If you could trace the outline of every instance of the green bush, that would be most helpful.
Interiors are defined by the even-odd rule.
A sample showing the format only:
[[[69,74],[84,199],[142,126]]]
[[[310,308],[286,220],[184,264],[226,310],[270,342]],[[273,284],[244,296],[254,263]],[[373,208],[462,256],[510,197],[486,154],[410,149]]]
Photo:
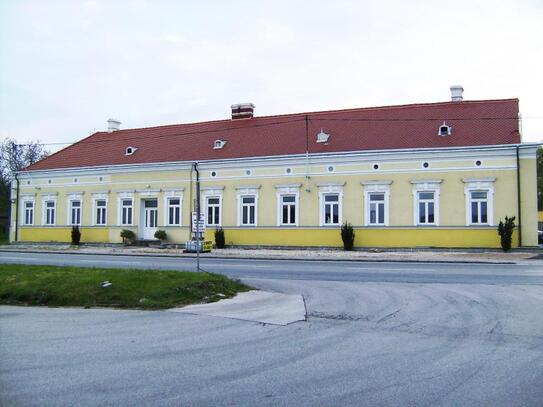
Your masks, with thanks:
[[[71,244],[75,246],[76,246],[80,245],[81,235],[81,233],[79,229],[79,226],[73,226],[71,232]]]
[[[127,229],[123,229],[120,234],[120,236],[122,239],[124,244],[132,244],[135,238],[135,233],[132,231]]]
[[[501,239],[501,246],[504,252],[508,252],[511,248],[512,244],[512,237],[513,231],[515,227],[515,217],[510,218],[506,216],[505,218],[505,222],[500,221],[498,228],[498,233]]]
[[[223,227],[220,227],[216,229],[214,234],[215,236],[215,243],[216,247],[221,249],[225,247],[225,237],[224,230],[221,228]]]
[[[166,231],[162,230],[157,230],[154,234],[154,236],[155,238],[161,240],[159,241],[164,241],[167,239],[167,235]]]
[[[342,225],[341,230],[341,235],[344,247],[344,250],[349,251],[353,250],[355,234],[354,230],[351,224],[347,222],[346,222]]]

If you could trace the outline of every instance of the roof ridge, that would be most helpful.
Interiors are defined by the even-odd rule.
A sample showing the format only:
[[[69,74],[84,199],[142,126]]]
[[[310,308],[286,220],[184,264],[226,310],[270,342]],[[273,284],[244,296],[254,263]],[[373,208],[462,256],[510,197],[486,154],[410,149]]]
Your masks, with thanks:
[[[442,102],[415,103],[381,106],[375,106],[352,108],[325,110],[270,115],[258,116],[246,120],[251,120],[269,118],[291,117],[296,116],[313,115],[333,113],[343,113],[363,111],[371,111],[378,110],[433,106],[446,105],[489,103],[494,103],[512,101],[519,101],[519,98],[507,98],[503,99],[492,99],[470,100],[459,102],[446,101]],[[114,133],[129,131],[157,129],[180,126],[193,126],[211,124],[218,124],[226,122],[239,122],[240,119],[233,120],[229,118],[225,119],[209,120],[198,122],[179,123],[142,127],[128,128],[115,131]],[[100,131],[93,134],[110,134],[106,131]]]

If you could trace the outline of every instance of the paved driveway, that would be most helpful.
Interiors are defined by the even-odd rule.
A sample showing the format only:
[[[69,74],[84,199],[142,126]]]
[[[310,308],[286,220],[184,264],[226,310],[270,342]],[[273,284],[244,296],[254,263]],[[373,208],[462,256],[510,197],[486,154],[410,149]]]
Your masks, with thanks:
[[[362,405],[540,406],[543,399],[543,270],[537,267],[520,266],[312,263],[272,262],[276,270],[261,262],[230,263],[205,264],[242,278],[250,284],[267,289],[304,295],[309,315],[308,321],[282,327],[211,317],[188,315],[166,312],[0,307],[0,404],[11,406],[105,405],[202,406],[216,405],[241,406],[269,405],[316,406]],[[43,257],[42,262],[54,260]]]

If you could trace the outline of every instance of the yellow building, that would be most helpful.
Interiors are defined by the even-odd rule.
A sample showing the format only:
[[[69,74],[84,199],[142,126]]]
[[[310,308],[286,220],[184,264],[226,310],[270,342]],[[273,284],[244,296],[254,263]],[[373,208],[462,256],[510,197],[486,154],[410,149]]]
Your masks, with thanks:
[[[212,239],[214,230],[223,227],[227,245],[337,247],[342,245],[339,229],[342,223],[350,222],[356,230],[355,247],[500,247],[496,224],[507,216],[516,216],[514,246],[536,246],[538,217],[536,199],[536,145],[521,143],[518,122],[518,99],[463,101],[461,88],[452,86],[452,101],[448,102],[255,117],[253,104],[232,105],[232,118],[209,122],[120,130],[118,120],[109,120],[108,132],[99,132],[31,166],[18,174],[13,184],[11,240],[31,242],[68,242],[72,225],[80,225],[83,242],[121,242],[120,231],[129,228],[141,239],[153,239],[156,229],[166,230],[170,243],[183,243],[191,238],[191,212],[195,210],[195,182],[197,169],[201,183],[201,207],[206,219],[208,238]]]

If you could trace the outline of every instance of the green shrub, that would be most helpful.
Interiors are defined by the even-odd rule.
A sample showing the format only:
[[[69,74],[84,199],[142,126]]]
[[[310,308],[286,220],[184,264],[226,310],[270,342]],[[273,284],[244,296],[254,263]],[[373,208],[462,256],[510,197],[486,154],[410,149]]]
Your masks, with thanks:
[[[501,246],[504,252],[508,252],[511,248],[512,244],[512,237],[513,231],[515,227],[515,217],[510,218],[506,216],[505,218],[505,222],[500,221],[498,228],[498,233],[501,239]]]
[[[351,224],[346,222],[342,225],[341,230],[341,235],[344,247],[344,250],[349,251],[353,250],[355,234],[354,230]]]
[[[224,230],[221,228],[223,227],[220,227],[216,229],[214,234],[215,236],[215,243],[216,247],[221,249],[225,247],[225,237]]]
[[[120,234],[120,236],[122,239],[124,244],[132,244],[135,238],[135,233],[132,231],[127,229],[123,229]]]
[[[161,240],[159,241],[164,241],[167,239],[167,235],[166,231],[162,230],[157,230],[154,234],[154,236],[155,238]]]
[[[81,233],[79,229],[79,226],[73,226],[71,232],[71,244],[75,246],[76,246],[80,245],[81,235]]]

